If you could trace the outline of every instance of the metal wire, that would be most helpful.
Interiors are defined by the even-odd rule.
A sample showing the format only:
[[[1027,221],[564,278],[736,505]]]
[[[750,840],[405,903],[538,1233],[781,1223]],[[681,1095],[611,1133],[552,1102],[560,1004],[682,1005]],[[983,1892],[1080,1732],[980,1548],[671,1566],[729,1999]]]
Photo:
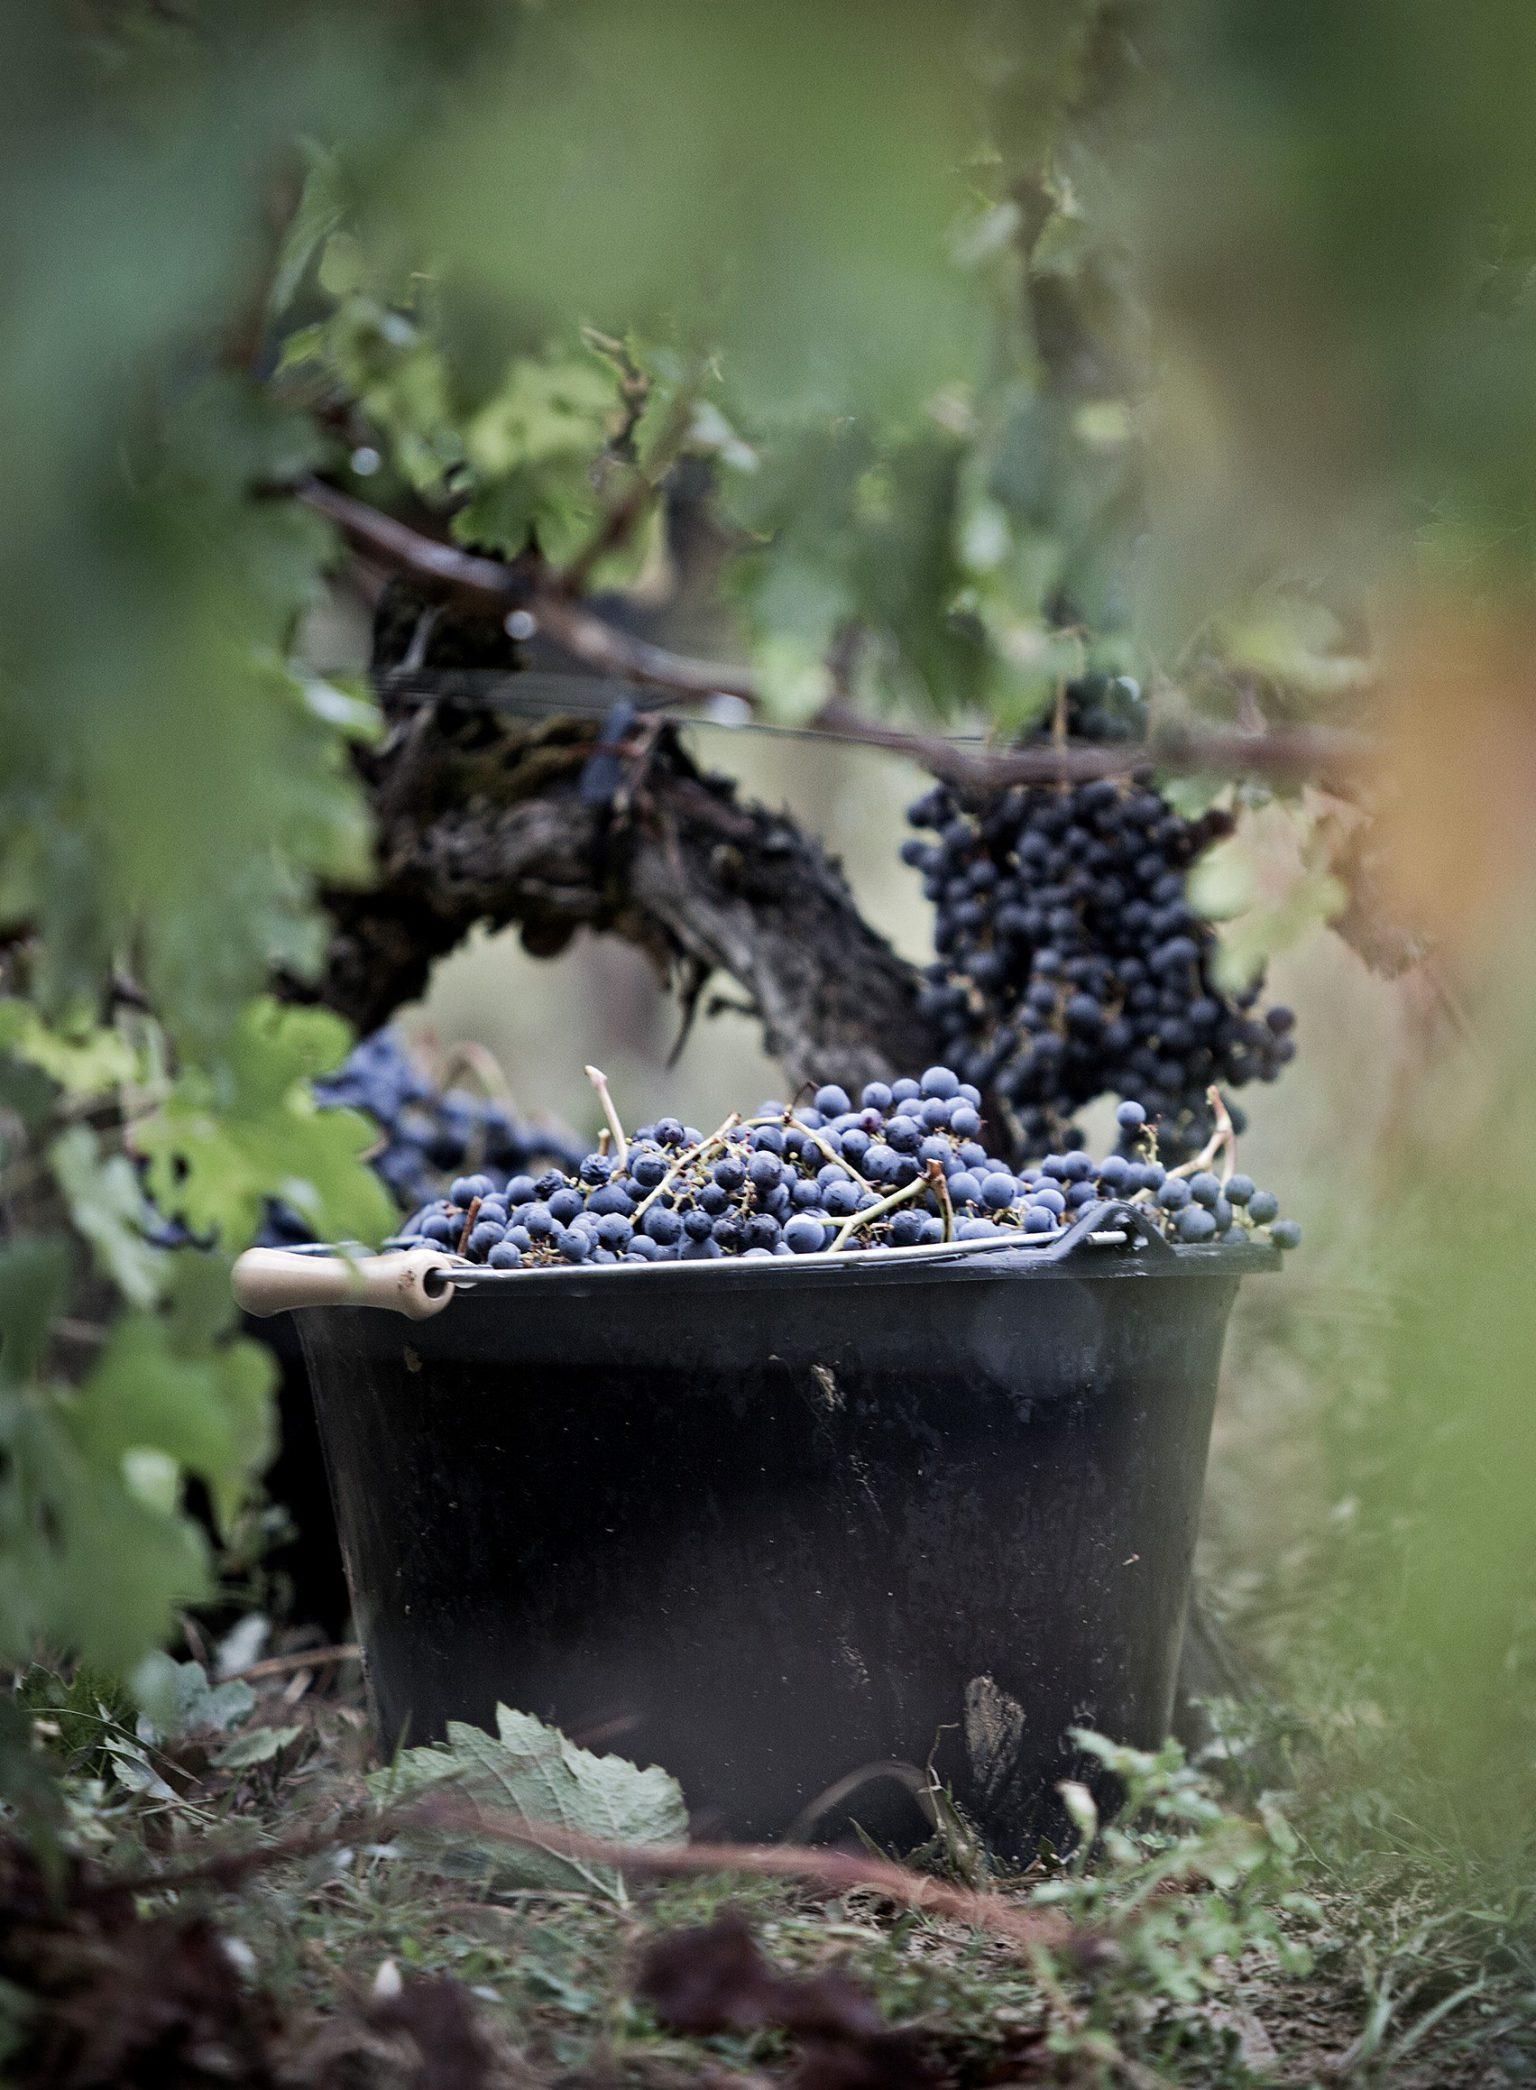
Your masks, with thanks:
[[[451,1268],[441,1273],[441,1284],[457,1291],[477,1290],[538,1275],[606,1274],[621,1267],[711,1271],[718,1273],[722,1263],[732,1270],[809,1270],[836,1265],[843,1268],[866,1267],[896,1261],[961,1259],[1011,1248],[1041,1251],[1055,1244],[1068,1229],[1061,1227],[1048,1234],[1026,1235],[1016,1229],[998,1238],[827,1252],[801,1257],[769,1257],[755,1261],[740,1257],[684,1262],[674,1259],[663,1265],[633,1265],[551,1264],[500,1271],[481,1265]],[[1122,1247],[1141,1238],[1112,1228],[1087,1235],[1078,1245],[1095,1248]]]
[[[380,696],[391,703],[431,703],[447,699],[521,718],[575,717],[602,722],[620,702],[633,705],[639,712],[662,715],[682,726],[775,739],[813,742],[819,745],[859,745],[818,728],[762,720],[741,699],[727,695],[685,704],[661,699],[653,686],[625,678],[532,670],[512,672],[468,669],[380,671],[370,677]],[[959,748],[987,746],[990,737],[978,730],[964,733],[929,733],[925,736]],[[321,677],[356,678],[357,668],[316,669]],[[900,753],[872,747],[872,752]]]

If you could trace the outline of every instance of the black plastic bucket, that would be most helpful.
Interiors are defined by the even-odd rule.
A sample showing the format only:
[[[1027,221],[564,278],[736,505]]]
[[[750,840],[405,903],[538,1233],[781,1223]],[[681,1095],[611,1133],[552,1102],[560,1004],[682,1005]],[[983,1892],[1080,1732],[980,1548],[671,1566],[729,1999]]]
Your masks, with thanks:
[[[1134,1209],[1104,1205],[1053,1241],[768,1261],[465,1274],[466,1289],[429,1321],[332,1305],[299,1312],[378,1728],[383,1743],[428,1740],[453,1718],[490,1725],[498,1700],[680,1777],[697,1832],[755,1838],[835,1830],[853,1816],[874,1834],[901,1838],[912,1825],[911,1772],[932,1767],[999,1850],[1020,1858],[1063,1829],[1057,1780],[1102,1781],[1066,1738],[1074,1724],[1153,1747],[1168,1730],[1223,1336],[1241,1274],[1278,1260],[1259,1246],[1171,1249]]]

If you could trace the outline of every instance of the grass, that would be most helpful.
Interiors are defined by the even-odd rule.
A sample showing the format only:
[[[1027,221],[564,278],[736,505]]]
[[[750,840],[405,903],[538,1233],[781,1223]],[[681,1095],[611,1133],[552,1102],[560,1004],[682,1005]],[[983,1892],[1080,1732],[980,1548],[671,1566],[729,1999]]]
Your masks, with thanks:
[[[856,1888],[834,1895],[736,1874],[634,1886],[625,1904],[578,1894],[482,1890],[433,1844],[372,1813],[361,1778],[369,1757],[355,1675],[296,1671],[227,1701],[190,1694],[202,1730],[142,1740],[90,1685],[35,1674],[24,1693],[39,1741],[67,1767],[74,1871],[44,1948],[11,1908],[0,1948],[24,2080],[85,2085],[89,2075],[24,2073],[50,2023],[95,2025],[116,2007],[128,2054],[162,1966],[180,1968],[156,2020],[174,2018],[188,1989],[223,2029],[161,2037],[151,2063],[120,2059],[111,2082],[463,2086],[798,2082],[802,2085],[1041,2083],[1127,2085],[1383,2084],[1402,2090],[1528,2082],[1536,2075],[1530,1876],[1512,1861],[1507,1894],[1491,1901],[1446,1852],[1438,1863],[1377,1791],[1327,1792],[1290,1727],[1284,1749],[1297,1789],[1282,1801],[1249,1766],[1274,1767],[1274,1740],[1227,1712],[1218,1724],[1225,1793],[1171,1749],[1154,1758],[1111,1752],[1133,1795],[1132,1826],[1101,1826],[1093,1855],[989,1884],[1011,1907],[1049,1909],[1068,1920],[1071,1941],[1032,1949]],[[647,1997],[642,1969],[655,1940],[681,1930],[709,1933],[681,1949],[700,1980],[727,1945],[730,1910],[741,1911],[771,1971],[703,2026]],[[159,1929],[132,1982],[111,1962],[133,1925],[73,1951],[107,1880],[133,1875],[132,1922]],[[206,1916],[220,1956],[184,1967],[189,1928]],[[830,1992],[854,2030],[813,2030]],[[26,1999],[41,1966],[54,1987],[44,2008]],[[170,1891],[148,1882],[201,1867],[205,1876]],[[211,2039],[224,2057],[212,2074],[193,2065]],[[951,1856],[937,1844],[923,1860],[942,1873]]]

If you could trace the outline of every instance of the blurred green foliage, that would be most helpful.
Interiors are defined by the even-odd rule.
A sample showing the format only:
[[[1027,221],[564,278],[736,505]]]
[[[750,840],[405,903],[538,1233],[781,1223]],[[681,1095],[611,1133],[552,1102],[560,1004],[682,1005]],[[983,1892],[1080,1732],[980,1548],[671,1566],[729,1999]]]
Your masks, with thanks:
[[[1386,1182],[1354,1189],[1381,1238],[1372,1251],[1373,1278],[1390,1309],[1373,1380],[1363,1386],[1341,1375],[1331,1393],[1354,1432],[1335,1470],[1351,1506],[1342,1542],[1333,1551],[1325,1637],[1337,1665],[1339,1785],[1373,1782],[1395,1797],[1395,1806],[1366,1820],[1367,1840],[1382,1852],[1417,1846],[1442,1866],[1475,1858],[1518,1884],[1528,1904],[1536,1851],[1532,1809],[1536,1738],[1536,1406],[1531,1394],[1536,1322],[1528,1223],[1519,1186],[1536,1160],[1536,1099],[1531,1082],[1531,1040],[1536,1034],[1536,980],[1525,957],[1511,962],[1502,991],[1487,998],[1478,1048],[1450,1054],[1422,1086],[1413,1123],[1402,1131]]]
[[[1150,591],[1175,634],[1217,602],[1238,603],[1257,575],[1280,567],[1368,599],[1373,587],[1425,581],[1529,590],[1536,458],[1536,146],[1529,118],[1536,17],[1516,0],[1449,11],[1422,0],[1371,0],[1347,9],[1312,0],[1282,11],[1244,8],[1227,0],[1183,0],[1154,11],[1160,107],[1136,152],[1136,179],[1117,188],[1110,204],[1137,258],[1163,356]]]

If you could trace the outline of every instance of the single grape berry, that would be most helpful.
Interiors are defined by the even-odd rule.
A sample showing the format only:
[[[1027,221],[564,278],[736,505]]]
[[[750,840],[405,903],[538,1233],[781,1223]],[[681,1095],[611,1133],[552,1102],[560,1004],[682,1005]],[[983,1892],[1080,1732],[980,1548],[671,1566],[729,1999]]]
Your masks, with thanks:
[[[812,1211],[797,1212],[783,1228],[783,1239],[793,1254],[817,1253],[822,1247],[826,1229],[823,1220]]]
[[[777,1154],[769,1152],[759,1152],[754,1155],[748,1167],[748,1176],[754,1188],[760,1192],[772,1191],[781,1182],[783,1175],[783,1166]]]

